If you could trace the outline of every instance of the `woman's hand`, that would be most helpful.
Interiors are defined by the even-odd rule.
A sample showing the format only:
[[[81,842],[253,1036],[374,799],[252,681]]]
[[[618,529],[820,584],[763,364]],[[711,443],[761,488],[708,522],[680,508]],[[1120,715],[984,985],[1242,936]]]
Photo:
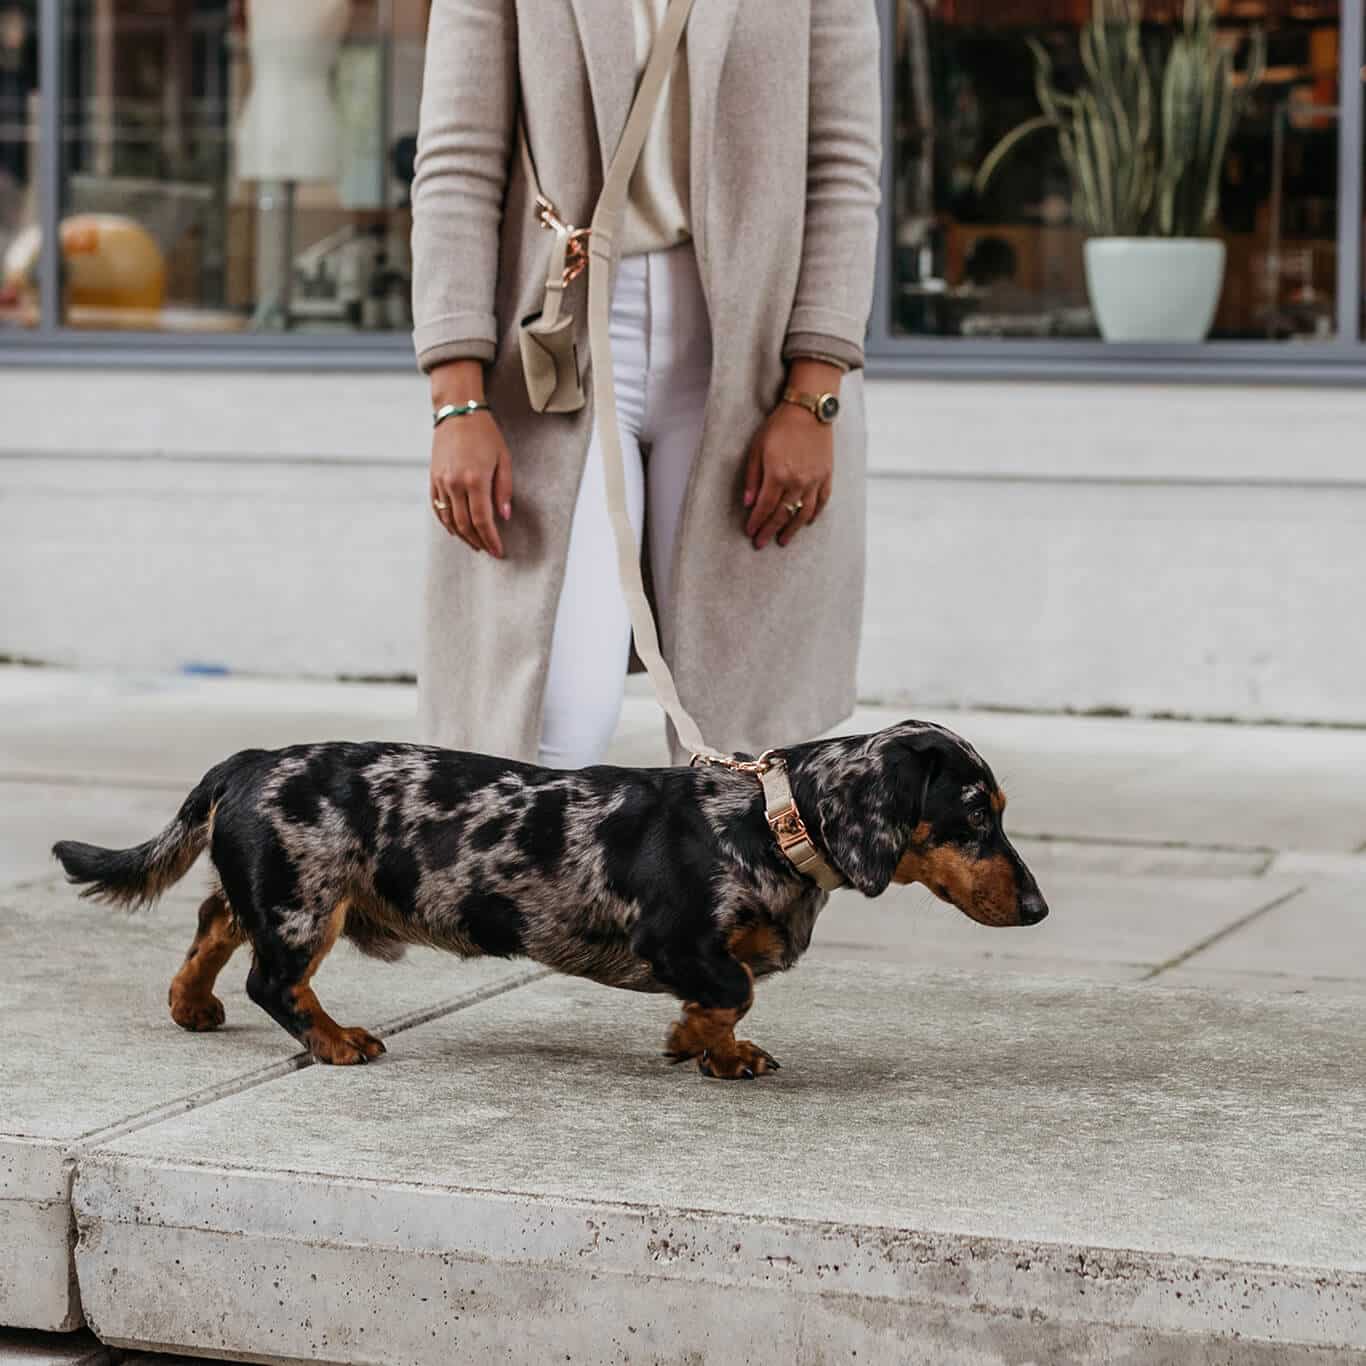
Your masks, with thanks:
[[[431,460],[430,491],[434,514],[449,534],[458,536],[475,551],[486,551],[501,559],[504,553],[497,522],[510,520],[512,508],[512,461],[501,431],[489,410],[482,411],[449,418],[434,430]],[[460,404],[473,400],[483,401],[482,365],[477,361],[456,361],[432,371],[432,393],[434,409],[449,403]]]
[[[819,421],[813,413],[798,405],[780,400],[754,437],[749,450],[743,504],[751,511],[745,528],[756,549],[762,549],[776,536],[779,545],[786,546],[797,532],[815,520],[829,500],[832,492],[834,452],[833,425]],[[788,377],[792,387],[808,392],[838,392],[840,374],[839,368],[812,361],[796,361]]]

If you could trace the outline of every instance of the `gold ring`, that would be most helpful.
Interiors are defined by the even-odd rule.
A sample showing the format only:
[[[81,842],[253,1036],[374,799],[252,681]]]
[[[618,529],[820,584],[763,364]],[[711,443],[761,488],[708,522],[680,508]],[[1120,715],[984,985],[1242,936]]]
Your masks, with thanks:
[[[797,502],[785,504],[785,508],[793,517],[802,510],[804,504],[803,500],[798,500]]]
[[[449,506],[446,502],[434,501],[432,506],[439,511],[447,511]]]

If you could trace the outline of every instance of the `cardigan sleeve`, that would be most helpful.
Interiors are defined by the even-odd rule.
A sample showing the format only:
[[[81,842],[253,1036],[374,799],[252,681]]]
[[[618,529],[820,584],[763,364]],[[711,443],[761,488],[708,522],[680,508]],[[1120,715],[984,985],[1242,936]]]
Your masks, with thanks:
[[[796,296],[782,352],[784,361],[816,350],[856,368],[863,366],[865,335],[872,302],[881,194],[882,119],[879,27],[876,0],[811,0],[808,160],[804,244]]]
[[[436,364],[461,358],[493,359],[499,331],[494,309],[501,223],[518,99],[516,9],[508,0],[433,0],[427,41],[412,198],[413,342],[420,369],[427,372]]]

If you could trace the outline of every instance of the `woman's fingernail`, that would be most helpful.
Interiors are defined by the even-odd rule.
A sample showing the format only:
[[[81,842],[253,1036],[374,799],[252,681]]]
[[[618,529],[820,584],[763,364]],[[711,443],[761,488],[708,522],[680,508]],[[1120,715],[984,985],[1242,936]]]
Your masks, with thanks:
[[[755,495],[753,491],[746,491],[744,498],[744,505],[748,507],[752,506],[755,500]]]
[[[504,521],[510,520],[512,509],[512,505],[510,501],[504,503],[501,510]]]

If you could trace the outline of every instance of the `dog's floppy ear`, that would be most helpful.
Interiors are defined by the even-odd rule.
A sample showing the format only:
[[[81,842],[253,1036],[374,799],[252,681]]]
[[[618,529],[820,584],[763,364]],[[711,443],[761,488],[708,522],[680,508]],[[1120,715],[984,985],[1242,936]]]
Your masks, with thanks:
[[[852,886],[870,898],[885,892],[924,810],[928,791],[941,766],[945,745],[944,737],[931,729],[877,736],[875,747],[851,760],[846,781],[832,774],[817,803],[822,840],[834,864]]]

